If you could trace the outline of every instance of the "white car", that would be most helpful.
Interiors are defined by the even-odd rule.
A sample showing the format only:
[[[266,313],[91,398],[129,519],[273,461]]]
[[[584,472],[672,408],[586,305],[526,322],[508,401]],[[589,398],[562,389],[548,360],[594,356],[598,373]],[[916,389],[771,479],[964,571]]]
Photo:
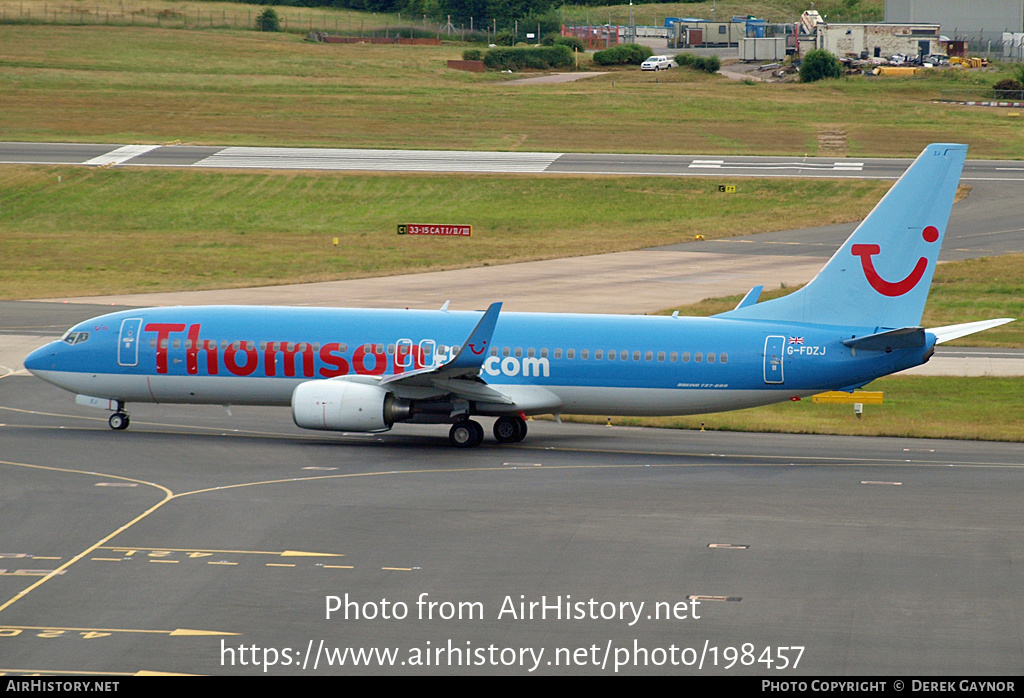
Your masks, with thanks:
[[[669,56],[659,55],[648,57],[641,65],[641,69],[645,71],[650,70],[655,70],[655,71],[672,68],[674,64],[673,61]]]

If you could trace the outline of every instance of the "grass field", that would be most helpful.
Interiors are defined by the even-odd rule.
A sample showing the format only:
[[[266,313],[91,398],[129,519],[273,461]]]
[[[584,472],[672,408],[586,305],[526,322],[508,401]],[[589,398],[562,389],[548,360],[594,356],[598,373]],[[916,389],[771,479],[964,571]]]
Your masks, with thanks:
[[[388,175],[321,173],[204,172],[195,170],[37,166],[5,166],[0,171],[0,299],[247,286],[369,276],[625,250],[690,240],[697,234],[714,237],[761,230],[853,220],[864,216],[890,185],[884,182],[854,179],[839,186],[829,180],[746,180],[737,194],[718,195],[717,180],[687,178]],[[475,232],[470,240],[424,239],[396,235],[396,224],[417,222],[472,224]],[[808,210],[806,200],[819,201],[820,209]]]
[[[6,140],[36,141],[186,143],[442,149],[680,153],[817,154],[820,131],[845,132],[851,155],[914,156],[930,141],[961,141],[971,144],[971,157],[1024,158],[1023,122],[1004,109],[970,108],[934,103],[943,89],[991,85],[1002,73],[997,70],[935,73],[922,79],[853,78],[802,85],[747,84],[682,69],[651,76],[631,68],[565,85],[506,85],[507,76],[447,70],[445,60],[460,57],[463,43],[437,47],[311,44],[294,35],[225,30],[195,31],[134,27],[1,25],[0,30],[0,127]]]
[[[612,418],[612,424],[619,425],[691,429],[700,429],[702,424],[712,430],[970,439],[1008,441],[1024,441],[1024,404],[1020,399],[1024,378],[893,377],[875,380],[866,389],[884,392],[884,403],[880,405],[865,405],[862,419],[854,416],[852,405],[815,404],[809,399],[738,411],[685,417],[645,418]],[[605,419],[572,417],[574,421],[605,423]]]

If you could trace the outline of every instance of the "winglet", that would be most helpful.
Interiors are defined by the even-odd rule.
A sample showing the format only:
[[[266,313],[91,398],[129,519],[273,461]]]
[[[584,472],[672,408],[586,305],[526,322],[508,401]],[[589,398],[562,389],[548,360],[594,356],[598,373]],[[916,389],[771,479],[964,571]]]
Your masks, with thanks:
[[[753,305],[757,303],[763,290],[763,285],[759,285],[752,288],[743,298],[734,309],[735,310],[749,305]]]
[[[457,355],[450,361],[442,366],[443,369],[479,369],[487,358],[490,341],[502,306],[502,302],[496,302],[491,304],[477,325],[461,347]]]

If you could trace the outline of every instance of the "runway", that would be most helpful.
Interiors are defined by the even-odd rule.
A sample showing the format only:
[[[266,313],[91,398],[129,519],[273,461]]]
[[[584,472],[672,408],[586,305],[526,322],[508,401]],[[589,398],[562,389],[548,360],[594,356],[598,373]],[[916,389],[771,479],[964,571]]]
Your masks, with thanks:
[[[532,422],[527,440],[513,449],[489,443],[469,453],[449,450],[443,427],[409,427],[382,435],[311,434],[292,427],[287,410],[136,406],[130,431],[112,433],[101,414],[72,405],[65,394],[25,375],[0,379],[2,577],[0,583],[1,671],[130,674],[141,672],[240,674],[273,674],[586,674],[926,675],[1019,673],[1024,627],[1020,616],[1022,448],[1019,444],[663,431]],[[359,667],[347,647],[372,652]]]
[[[58,164],[224,168],[289,169],[346,171],[420,171],[443,172],[618,174],[657,176],[710,176],[803,177],[896,179],[906,170],[912,159],[894,158],[764,157],[746,156],[618,154],[401,150],[372,150],[323,148],[228,147],[224,146],[81,144],[0,142],[0,164]],[[961,180],[968,182],[1024,182],[1024,162],[968,160]]]

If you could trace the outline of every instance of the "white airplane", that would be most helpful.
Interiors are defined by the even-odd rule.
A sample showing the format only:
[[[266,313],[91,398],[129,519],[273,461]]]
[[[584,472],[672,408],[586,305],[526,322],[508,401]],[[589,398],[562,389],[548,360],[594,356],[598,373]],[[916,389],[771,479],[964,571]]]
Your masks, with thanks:
[[[485,432],[474,416],[496,417],[493,434],[500,443],[523,440],[529,414],[680,415],[748,408],[831,390],[853,391],[874,379],[927,362],[937,344],[1012,321],[1006,318],[927,329],[919,325],[967,150],[959,144],[934,144],[927,147],[809,285],[788,296],[757,304],[761,286],[751,290],[735,309],[710,318],[502,313],[500,302],[481,312],[230,306],[148,308],[104,315],[81,323],[26,358],[25,367],[44,380],[78,394],[78,403],[112,410],[109,425],[118,431],[128,426],[127,402],[214,404],[291,405],[294,422],[302,428],[355,432],[386,431],[399,422],[451,423],[449,439],[457,447],[477,446]]]

